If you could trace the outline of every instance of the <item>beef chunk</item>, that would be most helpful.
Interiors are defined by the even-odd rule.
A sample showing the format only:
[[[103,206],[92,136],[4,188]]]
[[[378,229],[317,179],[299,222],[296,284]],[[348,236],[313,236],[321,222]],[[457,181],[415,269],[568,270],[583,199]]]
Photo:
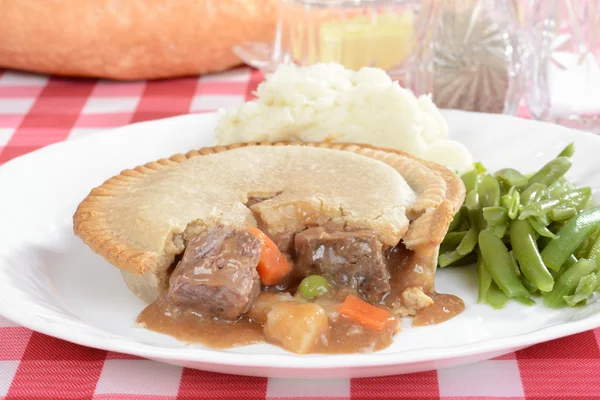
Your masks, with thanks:
[[[369,302],[379,302],[390,289],[390,275],[383,258],[382,245],[377,238],[375,232],[367,229],[351,231],[336,230],[323,227],[314,227],[298,233],[295,237],[295,246],[298,257],[295,264],[295,273],[299,277],[315,274],[323,275],[337,285],[355,287]]]
[[[296,233],[294,232],[287,232],[273,235],[269,235],[269,236],[277,246],[280,251],[285,255],[290,255],[294,254],[294,240]]]
[[[282,192],[277,192],[267,196],[248,196],[247,202],[245,203],[251,210],[257,223],[257,227],[268,235],[273,242],[277,245],[278,249],[285,255],[293,254],[294,250],[294,237],[297,232],[287,232],[275,234],[270,233],[268,228],[262,219],[260,213],[254,211],[251,207],[256,204],[274,197],[280,194]]]
[[[255,236],[246,231],[233,229],[221,226],[217,226],[202,232],[189,241],[185,250],[181,261],[171,275],[168,292],[169,301],[180,307],[205,315],[224,319],[235,320],[242,314],[249,310],[260,291],[260,280],[256,269],[260,256],[260,242]]]

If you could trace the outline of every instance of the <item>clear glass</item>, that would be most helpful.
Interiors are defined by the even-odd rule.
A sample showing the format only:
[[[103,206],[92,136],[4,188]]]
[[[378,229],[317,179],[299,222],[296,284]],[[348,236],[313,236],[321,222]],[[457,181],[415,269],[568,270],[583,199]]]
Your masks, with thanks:
[[[527,65],[526,101],[532,115],[538,119],[557,123],[570,127],[600,133],[600,0],[530,0],[524,5],[528,14],[527,22],[529,47]]]
[[[303,66],[321,62],[336,62],[354,70],[367,66],[382,68],[395,80],[399,81],[404,87],[410,87],[410,75],[413,70],[414,54],[420,54],[420,62],[414,69],[415,73],[425,76],[429,70],[426,53],[420,46],[424,41],[420,35],[427,35],[432,16],[425,5],[434,0],[281,0],[279,16],[273,44],[255,43],[247,43],[234,49],[237,55],[245,62],[266,72],[272,72],[280,63],[293,63]],[[420,13],[420,9],[426,9],[425,13]]]
[[[429,14],[433,16],[434,27],[419,27],[428,31],[419,35],[429,41],[421,46],[424,50],[415,60],[415,65],[429,65],[432,70],[430,74],[415,75],[415,86],[418,92],[430,91],[434,102],[438,107],[480,112],[516,114],[519,104],[521,89],[519,78],[520,66],[520,50],[518,38],[518,18],[516,2],[504,0],[446,0],[429,2]]]

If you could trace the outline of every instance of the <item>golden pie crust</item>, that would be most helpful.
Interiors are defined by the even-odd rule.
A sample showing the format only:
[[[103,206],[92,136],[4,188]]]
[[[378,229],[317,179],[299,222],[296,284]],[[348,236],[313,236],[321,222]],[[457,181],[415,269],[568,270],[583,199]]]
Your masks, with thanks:
[[[382,241],[392,245],[401,239],[406,247],[412,250],[437,248],[442,241],[453,216],[462,204],[465,194],[464,184],[456,174],[444,166],[416,158],[403,151],[361,144],[290,142],[241,143],[224,146],[208,147],[163,159],[123,171],[92,190],[88,196],[80,203],[73,217],[74,232],[93,250],[122,271],[123,276],[130,289],[145,302],[152,302],[168,279],[168,269],[177,254],[183,251],[187,234],[193,234],[195,229],[203,229],[207,226],[200,224],[187,232],[187,228],[171,234],[161,247],[162,236],[156,236],[143,237],[146,231],[152,231],[143,221],[145,204],[134,207],[140,199],[134,195],[141,183],[148,183],[145,189],[151,195],[155,181],[162,179],[189,164],[191,159],[251,146],[292,146],[315,147],[354,153],[386,164],[398,172],[408,186],[409,194],[398,205],[407,204],[400,214],[406,214],[406,223],[402,223],[402,215],[391,216],[383,225],[371,227],[380,232]],[[264,215],[277,219],[279,215],[269,208]],[[373,217],[366,217],[357,221],[364,224],[372,223]],[[233,221],[242,225],[252,225],[251,220]],[[269,205],[258,203],[254,210],[260,211]],[[127,207],[120,205],[128,201],[137,202]],[[116,229],[122,219],[123,230]],[[141,221],[138,228],[133,227],[137,220]],[[132,240],[135,235],[144,240]],[[134,235],[125,234],[133,229]],[[398,190],[403,191],[400,181]],[[172,190],[185,190],[179,187]]]

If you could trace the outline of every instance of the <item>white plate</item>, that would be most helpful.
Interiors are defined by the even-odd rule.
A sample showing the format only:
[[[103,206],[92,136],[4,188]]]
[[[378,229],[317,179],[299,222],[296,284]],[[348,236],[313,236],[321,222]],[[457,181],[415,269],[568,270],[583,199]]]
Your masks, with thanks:
[[[597,302],[580,309],[552,310],[537,305],[528,307],[512,302],[500,311],[476,303],[476,281],[472,269],[466,268],[439,271],[436,278],[437,291],[457,294],[466,302],[466,311],[456,318],[437,326],[411,328],[408,323],[389,348],[373,354],[327,355],[295,355],[267,344],[217,351],[197,346],[187,346],[169,337],[134,327],[134,320],[144,306],[125,286],[117,269],[95,254],[72,233],[72,215],[77,205],[92,188],[123,169],[210,144],[216,119],[214,114],[185,116],[131,125],[87,137],[53,145],[11,161],[0,167],[0,314],[31,329],[83,345],[131,354],[188,367],[228,373],[278,377],[301,377],[324,378],[370,376],[405,373],[446,367],[490,358],[537,343],[572,334],[600,326]],[[510,166],[526,171],[536,169],[554,156],[570,141],[576,141],[577,149],[570,177],[581,183],[600,189],[600,165],[597,160],[600,149],[600,138],[553,125],[501,116],[444,111],[454,137],[466,144],[477,159],[493,170]]]

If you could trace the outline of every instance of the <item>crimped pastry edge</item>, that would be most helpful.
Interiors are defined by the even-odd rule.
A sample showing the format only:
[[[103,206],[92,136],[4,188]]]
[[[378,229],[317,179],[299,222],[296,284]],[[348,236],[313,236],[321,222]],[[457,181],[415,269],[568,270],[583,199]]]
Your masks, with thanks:
[[[106,221],[106,211],[101,209],[101,205],[107,197],[114,197],[127,190],[130,184],[151,174],[198,156],[213,154],[248,146],[306,146],[348,151],[386,162],[375,156],[374,151],[392,153],[412,159],[424,165],[444,180],[446,184],[443,193],[435,192],[427,194],[434,198],[439,197],[440,200],[431,202],[432,207],[420,210],[411,223],[412,226],[422,215],[429,214],[442,205],[445,212],[433,214],[440,215],[439,220],[433,222],[434,229],[429,240],[415,242],[410,248],[437,246],[443,238],[454,213],[461,207],[465,194],[465,188],[459,177],[445,166],[418,158],[405,151],[359,143],[343,143],[282,141],[280,142],[248,142],[208,147],[177,154],[128,169],[124,170],[90,191],[77,208],[73,216],[73,224],[74,234],[79,237],[95,252],[128,275],[149,276],[157,273],[158,266],[172,263],[172,254],[162,254],[149,252],[142,248],[122,244],[111,230]],[[164,279],[159,279],[158,286],[164,285]]]

